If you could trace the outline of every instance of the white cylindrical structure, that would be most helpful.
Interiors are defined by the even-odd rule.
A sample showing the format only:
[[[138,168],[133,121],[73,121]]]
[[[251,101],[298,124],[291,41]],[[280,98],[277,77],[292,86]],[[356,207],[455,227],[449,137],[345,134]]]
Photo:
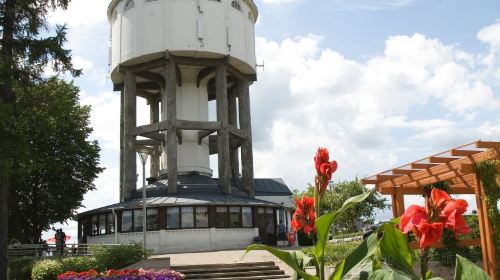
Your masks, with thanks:
[[[165,56],[165,52],[175,56],[194,58],[221,58],[228,57],[228,63],[243,74],[255,75],[255,50],[254,27],[258,11],[252,0],[113,0],[108,9],[108,17],[111,27],[111,51],[110,55],[111,77],[114,85],[123,84],[123,74],[119,70],[119,66],[133,66]],[[199,74],[203,67],[179,65],[180,80],[176,90],[177,119],[182,120],[208,122],[208,104],[209,98],[207,90],[208,76],[198,82]],[[181,135],[182,142],[177,149],[177,170],[178,174],[194,172],[212,176],[209,161],[209,146],[208,137],[204,138],[200,145],[197,131],[182,130]],[[166,173],[166,149],[163,148],[161,173]],[[161,120],[166,120],[166,107],[162,105]],[[161,70],[155,73],[161,75]]]

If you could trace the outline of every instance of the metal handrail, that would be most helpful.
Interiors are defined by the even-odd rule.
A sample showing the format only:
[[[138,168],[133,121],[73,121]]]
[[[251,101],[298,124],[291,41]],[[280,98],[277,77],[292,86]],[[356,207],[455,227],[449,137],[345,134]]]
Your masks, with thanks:
[[[16,244],[8,246],[8,257],[23,257],[27,256],[32,257],[38,257],[42,258],[46,257],[63,256],[88,256],[92,255],[90,247],[98,245],[100,246],[111,247],[120,245],[124,244],[88,244],[68,243],[58,248],[55,244]]]

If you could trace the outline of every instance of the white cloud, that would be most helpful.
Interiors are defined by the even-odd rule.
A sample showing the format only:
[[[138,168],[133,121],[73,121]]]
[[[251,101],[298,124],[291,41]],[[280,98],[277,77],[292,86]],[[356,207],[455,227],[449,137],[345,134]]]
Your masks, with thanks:
[[[107,17],[106,12],[109,2],[110,1],[96,0],[74,0],[70,2],[67,10],[63,10],[59,9],[53,12],[49,16],[49,24],[67,24],[71,28],[81,27],[88,26],[94,26],[98,24],[101,24],[107,21]]]
[[[490,44],[492,48],[496,49],[500,49],[500,20],[496,20],[498,21],[494,24],[490,25],[483,28],[478,32],[477,37],[480,41]]]
[[[395,9],[410,6],[417,0],[332,0],[332,4],[339,8],[351,10],[374,10]]]
[[[321,37],[310,35],[278,42],[257,38],[258,60],[266,63],[265,71],[259,73],[259,80],[252,88],[252,109],[254,125],[256,176],[261,177],[282,177],[293,187],[303,188],[306,182],[312,182],[312,157],[317,146],[329,147],[341,166],[335,178],[350,178],[392,167],[404,160],[410,161],[428,154],[482,137],[500,137],[498,126],[489,123],[483,124],[474,122],[476,115],[493,114],[500,108],[500,96],[487,78],[491,73],[481,67],[481,54],[469,54],[454,45],[448,45],[420,34],[412,36],[394,36],[387,39],[384,52],[365,61],[348,59],[335,50],[320,47]]]
[[[300,0],[262,0],[263,3],[270,4],[287,4],[302,1]]]

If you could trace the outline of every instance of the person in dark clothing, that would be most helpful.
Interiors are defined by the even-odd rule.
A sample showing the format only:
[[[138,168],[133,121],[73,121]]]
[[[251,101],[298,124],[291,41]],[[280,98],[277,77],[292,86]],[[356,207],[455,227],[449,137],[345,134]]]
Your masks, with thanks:
[[[278,245],[281,246],[286,246],[287,241],[287,237],[286,233],[287,231],[285,226],[282,221],[283,220],[280,220],[278,226]]]
[[[266,228],[267,237],[267,241],[268,245],[272,246],[275,245],[275,232],[273,223],[269,222]]]

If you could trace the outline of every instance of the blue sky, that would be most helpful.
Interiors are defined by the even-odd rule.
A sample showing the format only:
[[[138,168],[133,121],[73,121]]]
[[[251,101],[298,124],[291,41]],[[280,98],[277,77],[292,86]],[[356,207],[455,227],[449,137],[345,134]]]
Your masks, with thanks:
[[[476,1],[450,0],[257,0],[260,14],[256,29],[257,62],[265,61],[265,69],[259,69],[258,82],[251,87],[255,172],[257,177],[281,177],[293,188],[302,188],[313,179],[312,157],[317,146],[326,146],[340,165],[333,180],[345,180],[372,174],[478,139],[500,141],[500,2],[491,0]],[[69,28],[68,47],[72,48],[76,65],[84,69],[84,75],[75,81],[82,91],[82,104],[93,105],[92,124],[95,130],[92,139],[98,139],[102,148],[101,163],[107,169],[95,182],[97,190],[86,195],[83,205],[90,209],[118,201],[119,95],[113,92],[108,76],[109,27],[106,20],[106,9],[109,1],[95,0],[73,0],[68,11],[57,11],[50,16],[50,24],[67,23]],[[148,114],[146,107],[140,107],[139,124],[146,123]],[[70,222],[64,229],[76,237],[76,223]],[[419,199],[409,198],[408,203]]]

